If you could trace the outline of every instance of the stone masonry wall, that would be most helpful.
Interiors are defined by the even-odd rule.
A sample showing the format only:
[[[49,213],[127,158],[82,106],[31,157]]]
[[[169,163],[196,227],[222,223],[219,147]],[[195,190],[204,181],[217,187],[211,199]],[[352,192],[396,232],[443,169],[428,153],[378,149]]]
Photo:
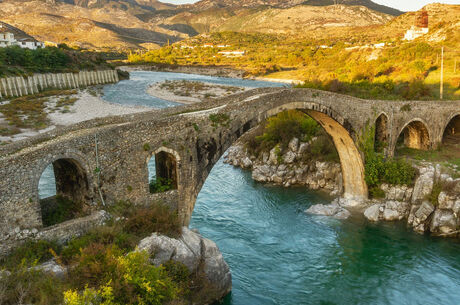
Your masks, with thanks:
[[[21,230],[42,229],[42,224],[38,193],[38,182],[43,171],[49,164],[60,159],[70,159],[78,163],[86,175],[88,186],[86,197],[91,201],[100,201],[102,197],[107,205],[120,200],[129,200],[136,203],[147,203],[155,198],[149,192],[147,163],[154,153],[160,151],[173,152],[177,159],[177,191],[174,195],[174,203],[184,224],[188,224],[194,208],[196,198],[213,167],[223,154],[239,137],[271,116],[286,109],[304,109],[323,114],[341,126],[349,133],[351,139],[356,142],[363,127],[369,122],[373,122],[381,112],[389,113],[389,134],[397,139],[396,131],[415,118],[420,118],[427,123],[431,141],[435,145],[441,138],[443,130],[452,116],[460,111],[460,101],[423,101],[409,102],[364,100],[332,93],[306,89],[296,89],[262,88],[207,102],[136,114],[96,119],[51,131],[29,139],[0,147],[0,233],[9,234],[17,228]],[[399,110],[407,103],[411,103],[411,110],[403,112]]]

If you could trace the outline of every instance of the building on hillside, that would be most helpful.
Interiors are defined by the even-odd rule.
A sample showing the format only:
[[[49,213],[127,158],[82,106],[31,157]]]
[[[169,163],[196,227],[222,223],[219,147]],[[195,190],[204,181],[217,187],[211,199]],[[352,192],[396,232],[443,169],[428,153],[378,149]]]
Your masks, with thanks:
[[[34,50],[40,48],[44,48],[45,46],[43,42],[40,42],[31,36],[20,30],[6,23],[0,22],[0,47],[17,46]]]
[[[241,57],[245,55],[246,53],[246,51],[221,51],[217,53],[220,54],[224,56],[225,57]]]
[[[415,25],[412,26],[411,29],[407,31],[404,37],[404,40],[406,40],[410,41],[420,37],[428,33],[429,32],[428,23],[429,19],[428,18],[428,12],[424,10],[421,11],[416,13],[415,20]]]

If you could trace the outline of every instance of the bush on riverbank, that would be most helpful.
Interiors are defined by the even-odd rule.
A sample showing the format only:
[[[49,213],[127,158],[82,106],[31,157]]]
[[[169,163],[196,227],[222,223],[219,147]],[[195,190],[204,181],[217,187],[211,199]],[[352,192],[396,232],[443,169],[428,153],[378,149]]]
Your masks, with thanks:
[[[22,48],[18,46],[9,46],[11,47],[0,48],[0,77],[10,75],[26,75],[32,73],[46,73],[69,72],[74,72],[80,70],[91,70],[104,67],[104,68],[111,67],[106,61],[103,53],[89,52],[84,52],[79,50],[71,49],[67,47],[49,47],[32,50],[26,48]]]
[[[375,125],[371,126],[367,125],[362,132],[359,143],[360,149],[364,154],[365,162],[365,180],[369,188],[370,196],[376,198],[381,197],[382,193],[379,189],[379,186],[384,183],[392,185],[413,185],[416,175],[416,171],[408,160],[402,159],[385,158],[383,154],[376,152],[375,147]]]
[[[297,110],[287,110],[279,113],[275,116],[268,118],[265,123],[246,140],[246,146],[250,154],[257,156],[264,152],[268,152],[276,146],[280,146],[280,152],[288,147],[289,142],[294,138],[298,138],[302,142],[311,142],[311,144],[307,149],[303,157],[303,161],[313,160],[324,161],[339,161],[338,155],[333,142],[321,126],[313,119],[307,115]],[[314,137],[315,141],[311,141]]]
[[[109,208],[113,218],[104,226],[96,228],[83,236],[73,239],[65,246],[61,246],[54,242],[42,241],[29,241],[8,256],[0,260],[0,304],[8,305],[17,304],[53,305],[70,304],[162,304],[170,302],[177,304],[187,304],[190,299],[196,297],[192,292],[199,290],[206,286],[206,279],[186,272],[186,267],[176,262],[169,262],[163,267],[156,267],[150,264],[148,254],[141,252],[131,253],[141,239],[155,232],[176,236],[180,235],[181,227],[176,213],[160,203],[147,207],[138,207],[126,202],[121,202]],[[59,278],[34,267],[53,258],[57,264],[65,267],[69,272]]]

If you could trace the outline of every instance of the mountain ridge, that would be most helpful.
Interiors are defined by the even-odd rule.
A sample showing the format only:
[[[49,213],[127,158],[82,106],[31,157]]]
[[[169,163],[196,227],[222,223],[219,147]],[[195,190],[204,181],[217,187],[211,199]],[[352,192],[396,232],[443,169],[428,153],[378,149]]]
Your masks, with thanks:
[[[369,0],[202,0],[193,4],[183,5],[179,7],[196,11],[201,11],[216,8],[253,8],[265,6],[279,8],[291,8],[300,5],[323,6],[327,6],[339,4],[339,5],[360,6],[364,6],[375,11],[395,16],[403,14],[403,12],[393,8],[375,3]]]

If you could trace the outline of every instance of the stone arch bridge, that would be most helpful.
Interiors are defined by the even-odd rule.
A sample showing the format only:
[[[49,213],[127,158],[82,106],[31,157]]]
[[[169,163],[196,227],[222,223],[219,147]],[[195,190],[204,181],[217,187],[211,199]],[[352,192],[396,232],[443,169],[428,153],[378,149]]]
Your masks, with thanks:
[[[213,166],[236,139],[268,117],[286,109],[297,109],[306,113],[319,122],[333,139],[341,159],[345,197],[362,199],[367,197],[367,187],[364,181],[363,159],[357,144],[362,130],[369,124],[376,124],[376,139],[386,143],[385,154],[392,155],[399,135],[403,132],[407,146],[420,149],[436,148],[441,142],[445,131],[460,133],[460,101],[381,101],[365,100],[337,94],[307,89],[290,89],[271,88],[253,90],[221,99],[197,104],[122,116],[97,119],[58,129],[33,138],[0,147],[0,233],[5,233],[17,227],[43,229],[38,191],[38,182],[46,166],[53,165],[56,181],[57,193],[78,200],[110,204],[122,199],[145,204],[161,196],[167,196],[173,206],[177,209],[184,224],[188,224],[193,210],[196,198]],[[154,154],[156,158],[157,176],[173,179],[175,190],[164,194],[149,194],[147,162]]]

